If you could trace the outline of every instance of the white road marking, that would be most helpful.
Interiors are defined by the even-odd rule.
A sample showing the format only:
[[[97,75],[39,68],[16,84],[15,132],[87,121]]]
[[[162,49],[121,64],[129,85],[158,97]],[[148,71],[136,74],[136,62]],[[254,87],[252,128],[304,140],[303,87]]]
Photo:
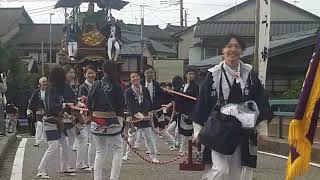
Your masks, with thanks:
[[[27,138],[23,138],[20,143],[16,152],[16,153],[13,164],[11,176],[10,180],[22,180],[22,174],[23,166],[24,156],[27,140]]]
[[[287,161],[288,157],[286,156],[280,155],[266,152],[260,151],[258,151],[258,153],[271,156],[279,158],[286,159]],[[320,164],[310,162],[309,164],[312,166],[320,168]]]

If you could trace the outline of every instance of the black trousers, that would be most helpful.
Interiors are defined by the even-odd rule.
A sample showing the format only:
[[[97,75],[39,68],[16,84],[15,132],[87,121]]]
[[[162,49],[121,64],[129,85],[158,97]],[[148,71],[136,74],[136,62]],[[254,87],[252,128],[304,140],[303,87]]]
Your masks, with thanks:
[[[35,130],[35,125],[36,121],[34,116],[28,116],[28,118],[29,132],[30,136],[35,136],[36,128]]]

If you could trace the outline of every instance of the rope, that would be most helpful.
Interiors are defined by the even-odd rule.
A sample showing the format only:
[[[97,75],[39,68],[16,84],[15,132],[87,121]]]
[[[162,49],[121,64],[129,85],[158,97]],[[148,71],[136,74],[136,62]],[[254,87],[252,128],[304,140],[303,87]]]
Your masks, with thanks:
[[[172,163],[177,161],[181,159],[181,156],[179,155],[172,159],[166,161],[158,162],[154,162],[146,158],[142,155],[135,149],[134,149],[130,143],[129,143],[127,135],[126,137],[125,135],[124,140],[125,140],[127,144],[134,153],[143,160],[148,163],[152,164],[163,165]],[[82,108],[76,107],[72,105],[71,105],[68,107],[74,110],[80,110],[81,113],[81,109],[83,113],[86,112],[87,112],[87,110],[86,108]],[[149,121],[151,119],[138,119],[140,120],[131,121],[133,120],[127,122],[134,123],[145,121]]]
[[[144,118],[142,119],[132,120],[126,121],[133,124],[135,124],[141,122],[150,121],[150,119],[148,118]]]
[[[170,120],[168,124],[163,130],[159,131],[155,128],[154,123],[152,123],[152,127],[154,132],[159,135],[160,134],[161,134],[166,131],[167,131],[167,130],[172,122],[174,118],[175,110],[175,105],[173,105],[173,108]]]
[[[189,99],[197,101],[196,100],[198,99],[192,96],[187,95],[176,91],[165,88],[162,88],[163,90],[168,92],[169,93],[178,95]],[[81,111],[83,112],[87,112],[90,111],[86,108],[77,107],[73,105],[69,105],[70,108],[74,110],[77,110],[81,112]]]
[[[73,105],[68,105],[70,109],[75,110],[82,112],[88,112],[90,111],[86,108],[77,107]]]
[[[181,159],[182,156],[179,155],[169,160],[165,161],[158,162],[154,162],[148,159],[144,156],[140,154],[137,150],[133,148],[133,146],[129,143],[127,135],[126,137],[125,135],[124,139],[127,144],[134,153],[144,161],[150,164],[163,165],[172,163],[177,161]]]
[[[172,122],[174,117],[175,107],[174,105],[173,110],[173,112],[172,112],[170,120],[168,124],[163,130],[159,131],[155,128],[154,123],[155,122],[151,121],[153,131],[157,134],[161,134],[167,130]],[[141,122],[148,121],[152,120],[148,118],[146,119],[130,120],[126,122],[128,122],[134,124]],[[162,110],[163,109],[160,109],[156,111]]]

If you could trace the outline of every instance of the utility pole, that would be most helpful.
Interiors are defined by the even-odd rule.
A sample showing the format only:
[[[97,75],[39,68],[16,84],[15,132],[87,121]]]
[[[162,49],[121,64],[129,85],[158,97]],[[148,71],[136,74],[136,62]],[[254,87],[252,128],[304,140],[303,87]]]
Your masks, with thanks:
[[[188,17],[187,9],[185,9],[185,27],[188,27],[187,22],[187,15]]]
[[[254,56],[253,67],[256,72],[259,72],[259,34],[260,18],[260,0],[256,0],[256,4],[255,19],[255,43]]]
[[[67,24],[68,13],[67,12],[67,8],[64,8],[64,12],[65,22],[63,23]]]
[[[55,13],[50,13],[50,18],[49,33],[49,60],[51,64],[52,62],[52,17],[54,14]]]
[[[44,43],[42,40],[41,45],[41,68],[42,76],[44,76],[44,52],[43,51],[44,47]]]
[[[180,0],[180,27],[183,28],[183,15],[184,17],[183,12],[184,8],[183,7],[183,0]]]
[[[140,5],[141,11],[141,26],[140,31],[141,29],[140,33],[141,37],[140,35],[141,45],[141,60],[140,58],[141,66],[141,72],[143,71],[144,67],[144,55],[143,57],[144,49],[144,42],[143,37],[144,37],[143,33],[144,21],[144,7],[147,5]]]
[[[175,6],[180,5],[180,27],[183,28],[184,18],[184,11],[183,4],[183,0],[160,0],[160,4],[163,5],[169,5],[169,7],[171,6]]]

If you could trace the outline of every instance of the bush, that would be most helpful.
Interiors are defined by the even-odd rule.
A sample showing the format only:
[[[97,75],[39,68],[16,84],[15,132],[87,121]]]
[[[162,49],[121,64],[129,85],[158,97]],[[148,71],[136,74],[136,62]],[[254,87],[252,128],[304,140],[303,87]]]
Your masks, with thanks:
[[[291,86],[288,90],[284,92],[272,93],[272,98],[277,99],[298,99],[300,95],[301,90],[303,82],[305,81],[303,80],[297,80],[293,81],[293,82]]]
[[[38,74],[34,74],[28,73],[27,69],[27,65],[25,63],[21,62],[17,54],[15,47],[10,44],[5,44],[0,42],[0,63],[1,71],[6,72],[9,70],[10,72],[7,79],[8,90],[6,94],[9,103],[14,103],[19,109],[19,114],[23,113],[24,114],[28,104],[28,101],[35,86],[40,76]]]

